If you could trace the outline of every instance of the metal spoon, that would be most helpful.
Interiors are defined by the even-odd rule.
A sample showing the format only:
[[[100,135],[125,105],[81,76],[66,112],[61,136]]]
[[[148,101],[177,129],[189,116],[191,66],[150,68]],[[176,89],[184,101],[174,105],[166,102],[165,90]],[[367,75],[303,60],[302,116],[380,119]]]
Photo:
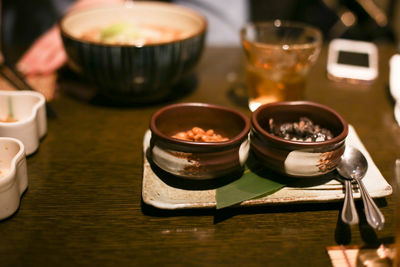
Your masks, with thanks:
[[[350,180],[346,178],[343,177],[343,179],[339,179],[344,183],[345,187],[345,193],[344,202],[342,210],[341,217],[342,221],[350,225],[358,224],[359,220],[359,219],[355,205],[353,196],[352,191],[352,185]]]
[[[352,180],[355,180],[358,184],[363,201],[366,218],[369,225],[375,229],[382,230],[385,221],[384,217],[368,193],[361,179],[362,179],[367,171],[368,167],[368,163],[366,159],[362,153],[356,148],[347,146],[344,153],[341,158],[341,160],[337,167],[339,174],[345,178]]]
[[[350,179],[344,178],[346,177],[341,176],[340,179],[343,182],[345,186],[345,193],[343,206],[341,216],[342,221],[350,225],[358,224],[359,220],[358,214],[355,205],[352,190],[352,185]],[[341,166],[340,164],[344,164],[340,162],[338,167],[342,167]],[[342,156],[341,161],[343,158]]]

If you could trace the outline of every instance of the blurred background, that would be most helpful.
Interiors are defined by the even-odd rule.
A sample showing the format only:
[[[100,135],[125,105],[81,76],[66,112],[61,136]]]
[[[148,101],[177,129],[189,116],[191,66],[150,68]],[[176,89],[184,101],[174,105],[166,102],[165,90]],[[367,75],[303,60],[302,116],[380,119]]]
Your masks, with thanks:
[[[384,41],[400,43],[400,5],[399,0],[273,0],[265,0],[261,1],[253,0],[178,0],[171,1],[197,10],[207,18],[209,25],[207,40],[209,45],[240,45],[238,31],[243,24],[249,21],[261,21],[279,19],[301,21],[314,25],[323,30],[325,41],[339,37],[353,39],[373,41]],[[27,46],[35,39],[57,22],[75,0],[37,0],[33,1],[17,0],[2,0],[2,27],[3,49],[6,50],[14,45]]]
[[[248,21],[261,21],[278,19],[299,21],[311,24],[319,28],[323,31],[325,41],[340,37],[345,38],[372,41],[380,41],[399,42],[400,38],[400,6],[398,0],[281,0],[277,1],[271,0],[265,0],[261,1],[253,0],[237,0],[233,1],[229,0],[216,1],[208,0],[177,0],[178,3],[189,6],[198,10],[206,15],[210,24],[209,41],[214,44],[234,43],[239,45],[239,39],[237,33],[242,25]]]

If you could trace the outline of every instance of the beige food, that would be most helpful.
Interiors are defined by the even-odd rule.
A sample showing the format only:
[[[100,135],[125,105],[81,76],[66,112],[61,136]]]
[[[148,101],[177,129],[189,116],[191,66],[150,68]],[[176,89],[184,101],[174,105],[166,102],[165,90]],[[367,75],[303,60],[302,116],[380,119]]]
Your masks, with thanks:
[[[9,113],[5,119],[1,119],[0,117],[0,122],[10,122],[8,123],[13,122],[17,122],[18,120],[14,118],[13,118]]]
[[[139,25],[135,25],[128,23],[116,23],[104,28],[93,28],[85,32],[81,36],[81,38],[87,41],[104,43],[109,44],[116,44],[123,45],[130,44],[140,46],[150,44],[169,42],[182,38],[183,32],[180,30],[165,26],[144,24]]]
[[[216,134],[213,129],[210,129],[206,131],[199,127],[194,127],[190,130],[185,132],[179,132],[171,137],[187,141],[202,142],[221,142],[229,140],[229,138],[223,137],[219,134]]]

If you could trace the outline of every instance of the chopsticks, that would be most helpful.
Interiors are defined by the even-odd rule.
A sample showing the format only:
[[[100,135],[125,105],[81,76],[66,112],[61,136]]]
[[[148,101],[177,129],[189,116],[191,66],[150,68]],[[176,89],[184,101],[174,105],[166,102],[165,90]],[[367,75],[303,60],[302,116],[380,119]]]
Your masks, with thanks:
[[[3,20],[1,15],[0,17],[0,75],[2,76],[12,85],[18,90],[26,90],[35,91],[25,80],[23,76],[10,64],[8,62],[3,52],[3,27],[4,25]],[[48,117],[52,118],[56,118],[57,116],[55,111],[46,100],[46,112]],[[2,3],[0,0],[0,13],[2,13]]]
[[[9,64],[8,65],[6,61],[3,61],[0,65],[0,75],[3,77],[12,85],[18,90],[26,90],[35,91],[25,80],[23,76]],[[52,118],[56,118],[57,116],[55,111],[50,104],[46,100],[46,112],[48,117]]]

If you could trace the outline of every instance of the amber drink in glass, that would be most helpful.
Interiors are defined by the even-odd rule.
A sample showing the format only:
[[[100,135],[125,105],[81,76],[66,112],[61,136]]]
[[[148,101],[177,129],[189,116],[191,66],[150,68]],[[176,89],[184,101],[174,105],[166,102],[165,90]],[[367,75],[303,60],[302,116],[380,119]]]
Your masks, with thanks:
[[[246,60],[246,65],[245,69],[249,99],[249,107],[251,111],[256,110],[260,105],[272,102],[283,101],[299,100],[303,99],[307,75],[311,66],[314,64],[318,57],[320,51],[322,40],[322,34],[318,29],[306,24],[276,20],[272,22],[255,23],[251,23],[242,28],[240,33]]]

